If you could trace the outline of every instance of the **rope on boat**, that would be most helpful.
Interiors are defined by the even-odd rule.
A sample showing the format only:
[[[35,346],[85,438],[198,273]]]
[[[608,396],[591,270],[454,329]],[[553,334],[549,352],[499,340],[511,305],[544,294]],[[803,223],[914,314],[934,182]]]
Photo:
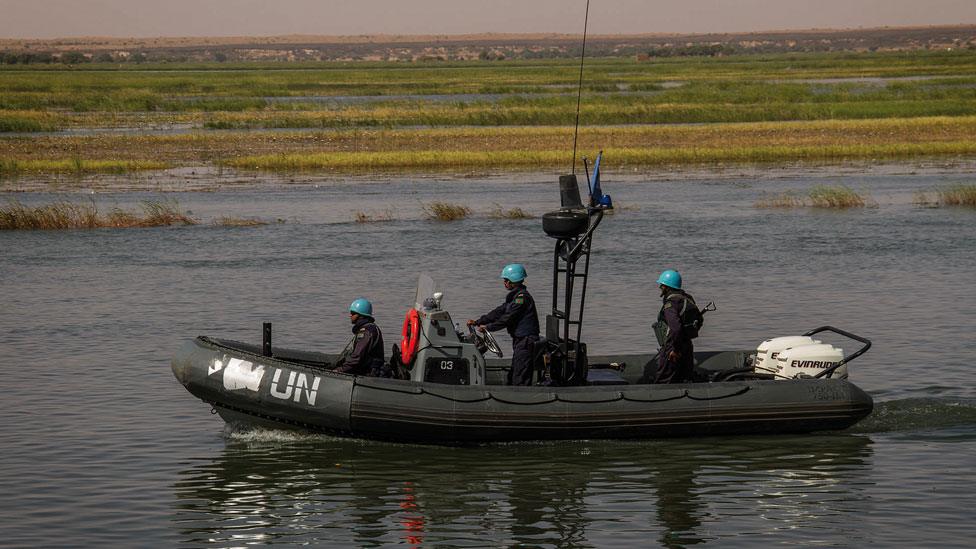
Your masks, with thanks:
[[[718,397],[714,397],[700,398],[688,394],[687,397],[692,400],[702,401],[711,400],[716,400],[738,396],[744,394],[750,390],[750,386],[747,386],[742,389],[734,393]]]
[[[737,391],[725,395],[717,396],[698,397],[693,395],[686,389],[682,394],[658,399],[643,399],[630,397],[621,392],[616,392],[616,397],[596,400],[579,400],[561,397],[557,394],[553,395],[550,399],[533,402],[520,402],[500,398],[489,392],[485,396],[471,399],[458,398],[430,391],[422,387],[406,390],[390,387],[381,387],[362,383],[358,381],[354,385],[375,390],[415,395],[426,395],[457,403],[476,403],[491,400],[504,404],[531,406],[549,404],[557,402],[576,404],[599,404],[623,401],[642,403],[652,403],[672,401],[684,398],[697,401],[709,401],[735,397],[744,394],[750,390],[749,385]]]
[[[566,398],[561,398],[557,393],[548,400],[533,402],[525,402],[511,401],[497,397],[490,392],[483,397],[467,399],[453,397],[432,392],[420,387],[413,389],[400,389],[389,387],[381,387],[365,384],[354,377],[353,385],[377,390],[415,395],[426,395],[457,403],[476,403],[491,400],[504,404],[531,406],[560,402],[572,404],[601,404],[622,401],[641,403],[654,403],[671,401],[686,398],[696,401],[704,401],[719,400],[739,396],[749,391],[751,387],[747,386],[735,392],[719,396],[698,397],[691,395],[686,388],[682,394],[658,399],[643,399],[630,397],[621,392],[617,392],[615,398],[595,400],[577,400]],[[272,357],[264,357],[257,354],[223,345],[205,336],[201,336],[197,339],[205,340],[210,345],[254,356],[260,360],[275,359]],[[272,417],[248,412],[259,417]],[[245,411],[224,405],[222,406],[239,411]],[[291,421],[298,425],[303,426],[306,424]],[[334,372],[329,372],[337,376]]]

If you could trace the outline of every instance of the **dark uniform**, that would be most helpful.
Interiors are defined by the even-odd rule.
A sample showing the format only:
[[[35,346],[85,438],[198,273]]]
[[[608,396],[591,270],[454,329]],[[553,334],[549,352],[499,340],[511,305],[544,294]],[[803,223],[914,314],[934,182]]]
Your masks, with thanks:
[[[508,374],[508,384],[513,385],[531,385],[533,372],[532,363],[534,347],[539,340],[539,326],[538,317],[534,301],[524,285],[516,284],[506,297],[505,303],[476,320],[476,324],[485,326],[488,331],[495,331],[505,327],[512,339],[513,345],[512,366]]]
[[[389,368],[385,363],[383,338],[380,330],[375,324],[372,318],[365,316],[360,316],[353,326],[352,331],[355,336],[351,344],[352,350],[342,363],[333,371],[355,375],[379,377],[389,377]]]
[[[690,295],[680,290],[673,290],[663,298],[663,305],[658,317],[658,321],[655,325],[655,330],[661,346],[658,358],[658,366],[654,383],[679,383],[693,381],[694,351],[691,334],[682,319],[682,312],[688,307],[696,307],[694,300]],[[676,352],[679,356],[675,362],[669,359],[671,351]]]

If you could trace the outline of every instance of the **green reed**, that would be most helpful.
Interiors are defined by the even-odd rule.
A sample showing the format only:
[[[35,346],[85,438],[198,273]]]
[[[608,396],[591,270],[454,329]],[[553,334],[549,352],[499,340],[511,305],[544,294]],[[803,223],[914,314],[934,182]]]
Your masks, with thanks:
[[[764,194],[754,205],[758,208],[796,208],[801,207],[834,208],[841,209],[865,207],[867,202],[862,195],[845,186],[828,186],[818,185],[813,188],[804,196],[800,196],[791,191],[770,195]]]
[[[63,159],[30,159],[26,160],[10,159],[0,159],[0,177],[37,173],[60,173],[81,175],[100,173],[122,174],[139,171],[168,169],[169,164],[164,162],[149,160],[118,160],[82,159],[78,157]]]
[[[512,167],[558,167],[565,164],[567,157],[566,150],[437,151],[421,151],[336,152],[308,154],[283,154],[246,156],[224,161],[224,165],[240,169],[277,172],[304,171],[329,171],[441,169],[465,169],[469,168],[500,169]],[[905,158],[935,156],[976,154],[976,142],[971,141],[941,143],[844,145],[830,146],[765,146],[653,148],[604,148],[605,160],[618,168],[723,163],[764,163],[810,161],[833,161],[847,159]]]
[[[819,185],[811,189],[808,196],[810,203],[813,207],[826,208],[837,208],[841,209],[863,207],[866,205],[865,199],[862,195],[851,189],[845,186],[825,186]]]
[[[488,212],[488,217],[495,219],[531,219],[533,216],[525,211],[521,208],[517,207],[505,209],[499,204],[495,204],[494,208]]]
[[[957,184],[935,191],[934,198],[931,198],[927,192],[916,192],[913,201],[916,205],[927,207],[962,206],[969,207],[976,207],[976,184]]]
[[[400,120],[385,120],[381,123],[410,125],[427,123],[500,125],[566,123],[566,104],[571,103],[578,70],[570,60],[491,63],[468,62],[431,65],[390,63],[326,64],[241,64],[233,70],[222,64],[166,65],[166,70],[152,71],[148,65],[117,70],[48,67],[31,71],[0,68],[0,111],[71,111],[87,113],[233,113],[295,111],[295,104],[268,99],[320,96],[372,96],[376,98],[410,95],[492,94],[499,97],[466,113],[443,111],[436,103],[423,100],[429,107]],[[976,70],[976,52],[914,52],[902,53],[751,55],[711,59],[672,59],[641,62],[623,58],[589,60],[583,99],[590,111],[583,123],[685,122],[852,118],[970,113],[974,90],[966,81]],[[231,118],[213,120],[210,127],[322,127],[329,119],[307,114],[301,117]],[[861,82],[797,82],[803,78],[938,76],[938,81],[902,81],[879,85]],[[372,107],[345,108],[340,102],[338,111],[348,111],[334,126],[367,125],[368,115],[358,115],[355,109],[368,112]],[[336,104],[304,102],[302,108],[310,113],[336,111]],[[680,82],[680,86],[664,88],[663,82]],[[564,111],[556,123],[552,111]]]
[[[257,219],[233,217],[229,216],[221,216],[213,220],[212,224],[217,226],[228,227],[251,227],[267,225],[267,221]]]
[[[100,213],[93,200],[88,203],[78,203],[63,201],[31,207],[12,199],[5,206],[0,208],[0,230],[37,230],[150,227],[174,225],[193,225],[198,223],[184,213],[175,200],[145,201],[141,203],[143,213],[139,214],[115,208],[106,214]]]
[[[803,198],[796,195],[790,191],[785,192],[773,195],[764,195],[756,202],[755,207],[760,208],[792,208],[801,207],[805,205]]]
[[[947,205],[955,205],[972,207],[976,207],[976,184],[958,184],[939,191],[940,202]]]
[[[428,219],[439,221],[451,221],[463,219],[473,212],[469,207],[462,205],[443,202],[430,202],[422,205],[423,212]]]

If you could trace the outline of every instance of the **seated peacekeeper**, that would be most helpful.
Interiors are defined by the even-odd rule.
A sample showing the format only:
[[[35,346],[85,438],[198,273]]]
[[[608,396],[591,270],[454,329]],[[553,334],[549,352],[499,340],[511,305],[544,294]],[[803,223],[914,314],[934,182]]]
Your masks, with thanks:
[[[337,372],[363,376],[382,377],[391,377],[391,370],[385,362],[382,334],[373,317],[371,302],[363,298],[359,298],[352,302],[349,308],[350,319],[354,336],[337,362],[338,366],[333,370]]]

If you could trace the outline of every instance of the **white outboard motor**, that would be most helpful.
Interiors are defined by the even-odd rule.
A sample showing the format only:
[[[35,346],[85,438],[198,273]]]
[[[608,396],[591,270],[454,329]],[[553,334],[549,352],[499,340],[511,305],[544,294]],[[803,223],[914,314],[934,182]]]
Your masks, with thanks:
[[[804,345],[818,344],[820,341],[808,336],[786,336],[770,339],[762,342],[758,347],[754,362],[754,371],[757,373],[771,373],[775,374],[779,373],[777,366],[777,360],[781,352],[789,348]]]
[[[826,369],[836,366],[844,357],[843,349],[824,343],[812,344],[789,348],[781,352],[777,359],[778,374],[787,378],[806,377],[815,377]],[[847,379],[847,369],[846,364],[836,369],[831,375],[833,378]]]
[[[843,359],[843,350],[808,336],[785,336],[764,341],[758,346],[753,368],[756,373],[774,374],[776,379],[792,379],[796,377],[815,376]],[[846,363],[833,372],[832,378],[847,379],[847,368]]]

